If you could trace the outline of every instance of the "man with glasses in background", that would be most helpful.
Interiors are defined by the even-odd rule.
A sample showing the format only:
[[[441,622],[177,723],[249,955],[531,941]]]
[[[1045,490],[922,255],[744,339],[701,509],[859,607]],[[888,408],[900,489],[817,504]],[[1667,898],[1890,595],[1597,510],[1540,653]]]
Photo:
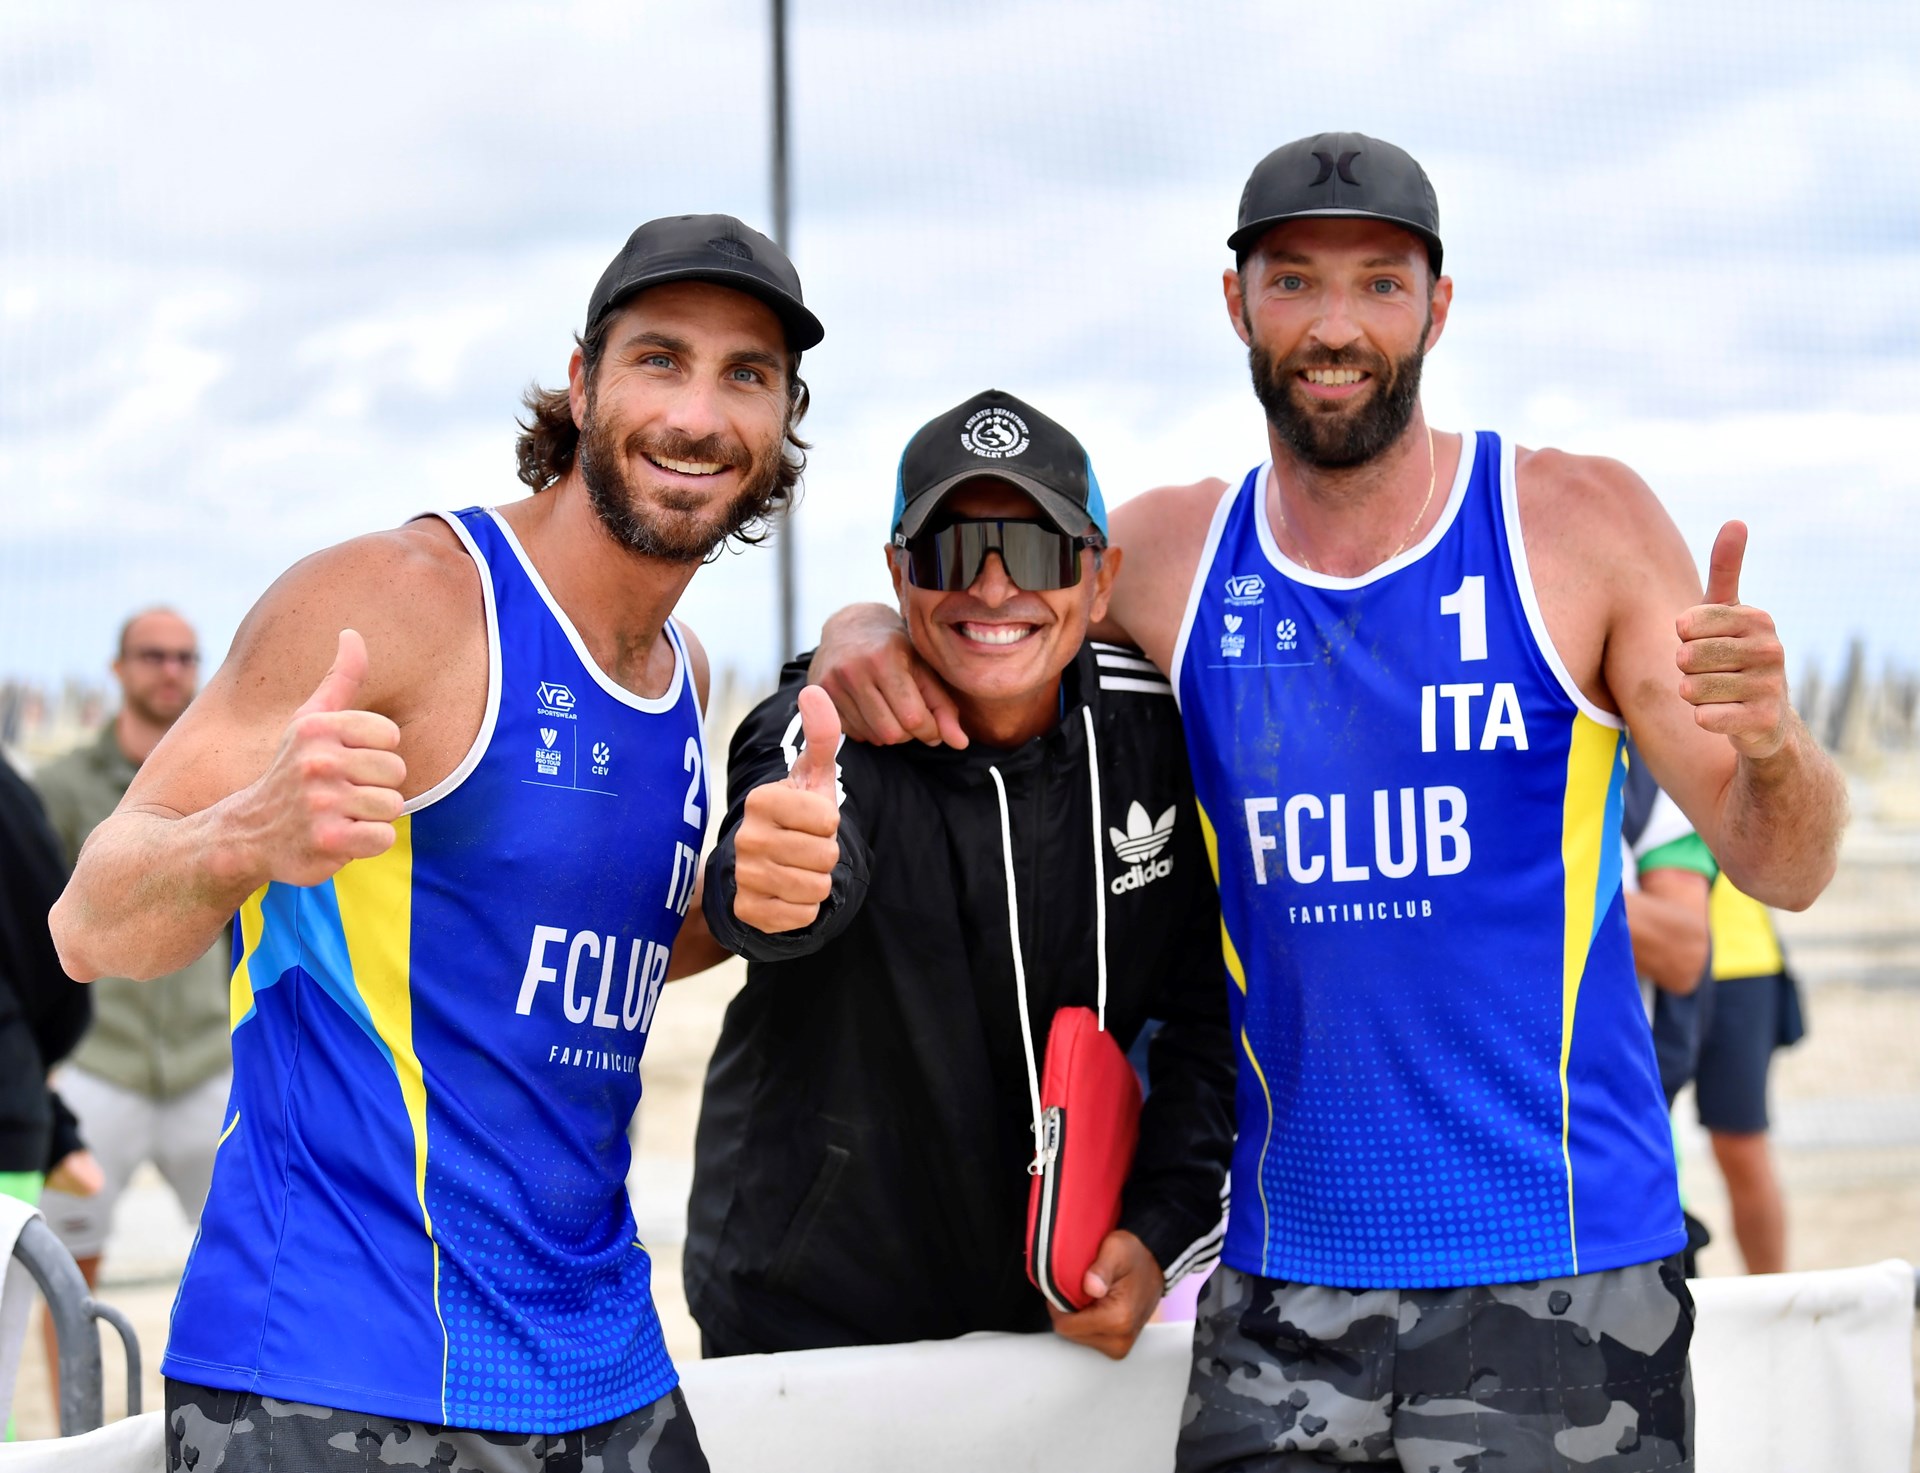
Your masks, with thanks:
[[[207,1198],[231,1075],[228,1006],[228,947],[224,933],[206,952],[180,969],[145,983],[104,977],[93,986],[94,1023],[56,1079],[61,1098],[78,1119],[80,1133],[99,1165],[103,1186],[94,1196],[77,1196],[49,1187],[40,1199],[43,1213],[81,1267],[89,1286],[95,1284],[117,1201],[137,1167],[151,1160],[169,1184],[189,1222],[197,1222]],[[120,708],[93,740],[40,769],[34,780],[70,866],[95,827],[113,813],[143,762],[187,708],[196,693],[200,656],[195,630],[171,608],[149,608],[124,622],[112,670],[121,690]]]

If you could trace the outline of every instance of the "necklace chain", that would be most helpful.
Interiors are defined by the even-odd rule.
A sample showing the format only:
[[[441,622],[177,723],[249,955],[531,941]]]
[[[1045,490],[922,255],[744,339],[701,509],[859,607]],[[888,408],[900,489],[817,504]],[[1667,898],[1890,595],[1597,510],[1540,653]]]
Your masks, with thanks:
[[[1437,460],[1432,429],[1428,424],[1427,433],[1430,466],[1429,483],[1426,494],[1416,515],[1400,542],[1384,561],[1390,561],[1407,547],[1430,505],[1437,478]],[[1281,504],[1282,500],[1279,487],[1275,487],[1275,515],[1281,531],[1295,542],[1297,560],[1312,573],[1319,571],[1306,556],[1299,537],[1288,526]]]

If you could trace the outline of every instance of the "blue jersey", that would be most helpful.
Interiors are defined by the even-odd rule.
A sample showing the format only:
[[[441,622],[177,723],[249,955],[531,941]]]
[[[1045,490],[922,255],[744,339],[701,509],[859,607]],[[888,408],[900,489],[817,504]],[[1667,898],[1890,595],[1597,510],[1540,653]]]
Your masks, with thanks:
[[[707,806],[700,715],[684,647],[669,625],[677,671],[662,698],[642,700],[600,672],[504,521],[484,509],[446,517],[480,568],[490,649],[486,713],[469,754],[446,780],[408,804],[392,849],[308,888],[272,883],[246,901],[236,921],[232,1005],[234,1085],[202,1227],[177,1300],[163,1373],[190,1382],[413,1420],[504,1431],[553,1432],[603,1423],[657,1399],[676,1384],[650,1294],[650,1263],[626,1198],[627,1126],[641,1094],[638,1066],[677,932],[691,896]]]
[[[1670,1134],[1627,938],[1620,876],[1621,722],[1584,698],[1555,654],[1538,609],[1519,528],[1512,456],[1486,433],[1465,436],[1460,471],[1437,526],[1421,543],[1357,579],[1311,573],[1278,551],[1265,507],[1270,470],[1256,469],[1217,507],[1186,613],[1173,668],[1207,837],[1221,887],[1225,960],[1240,1058],[1232,1207],[1224,1258],[1247,1273],[1342,1287],[1432,1287],[1526,1281],[1637,1264],[1677,1251],[1684,1242]]]

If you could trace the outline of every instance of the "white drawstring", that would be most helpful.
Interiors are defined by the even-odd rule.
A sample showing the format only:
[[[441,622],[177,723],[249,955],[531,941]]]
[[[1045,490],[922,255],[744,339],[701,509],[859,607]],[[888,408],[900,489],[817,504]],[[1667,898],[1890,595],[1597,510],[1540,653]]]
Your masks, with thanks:
[[[1107,965],[1104,941],[1106,885],[1104,875],[1102,840],[1102,808],[1094,721],[1090,706],[1082,706],[1087,736],[1088,769],[1092,804],[1092,830],[1096,892],[1096,953],[1098,1001],[1098,1028],[1105,1031],[1105,1012],[1107,993]]]
[[[1011,947],[1033,1118],[1035,1156],[1029,1173],[1039,1174],[1045,1139],[1038,1072],[1028,1004],[1017,900],[1008,803],[1004,783],[997,767],[989,766],[989,773],[996,789],[1001,828]]]
[[[1012,957],[1033,1120],[1035,1159],[1028,1170],[1037,1174],[1045,1148],[1045,1127],[1037,1062],[1028,1002],[1011,840],[1010,814],[1004,781],[996,766],[988,769],[995,787],[1000,820]],[[1088,742],[1088,764],[1092,812],[1092,830],[1096,887],[1096,950],[1098,1027],[1104,1032],[1108,980],[1105,941],[1105,885],[1102,843],[1102,811],[1095,729],[1090,707],[1082,706]]]

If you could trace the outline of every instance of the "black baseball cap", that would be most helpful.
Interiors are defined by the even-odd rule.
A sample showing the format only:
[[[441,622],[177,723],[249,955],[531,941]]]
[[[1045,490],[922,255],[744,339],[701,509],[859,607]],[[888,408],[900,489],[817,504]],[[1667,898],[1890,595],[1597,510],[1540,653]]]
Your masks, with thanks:
[[[1355,132],[1327,132],[1292,141],[1272,151],[1251,171],[1240,200],[1237,226],[1227,246],[1242,258],[1268,229],[1279,222],[1308,217],[1371,218],[1402,226],[1424,241],[1434,275],[1441,273],[1442,254],[1436,194],[1420,163],[1396,145]]]
[[[727,214],[663,216],[639,226],[603,273],[590,298],[586,330],[590,334],[605,317],[645,288],[686,280],[703,280],[738,290],[764,301],[781,319],[791,351],[799,353],[816,346],[825,335],[821,323],[804,305],[799,277],[789,258],[772,240]]]
[[[1103,539],[1108,533],[1105,502],[1083,446],[1072,434],[1036,409],[1011,394],[995,389],[979,393],[928,422],[908,442],[899,465],[892,525],[895,537],[909,537],[920,531],[947,493],[962,482],[982,477],[1000,480],[1033,498],[1057,529],[1073,537],[1096,530]]]

